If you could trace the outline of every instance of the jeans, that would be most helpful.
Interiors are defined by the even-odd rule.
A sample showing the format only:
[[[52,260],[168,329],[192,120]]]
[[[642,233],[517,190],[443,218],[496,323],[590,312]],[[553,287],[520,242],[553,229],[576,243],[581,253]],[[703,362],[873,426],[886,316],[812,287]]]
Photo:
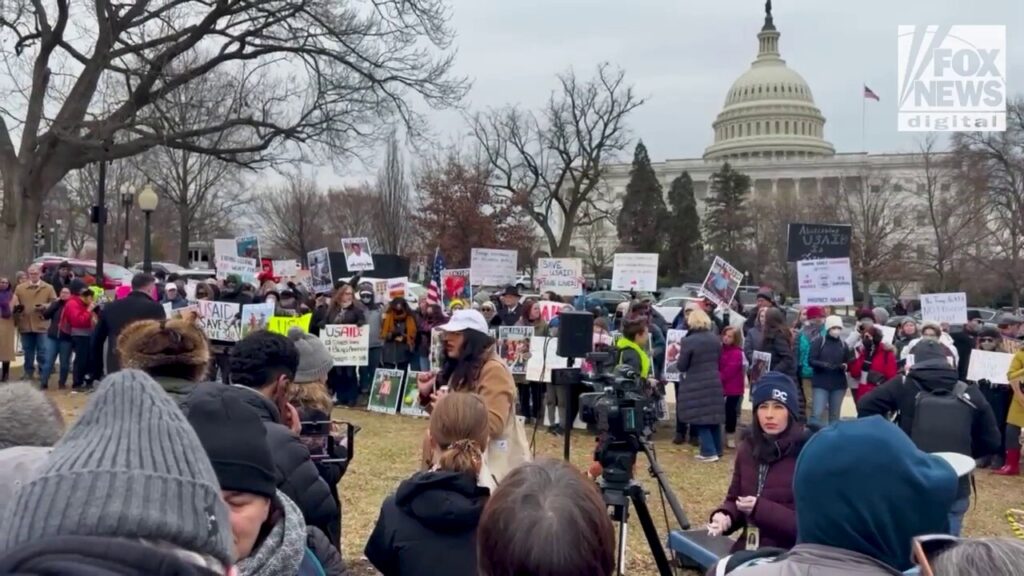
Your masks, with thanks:
[[[813,423],[823,426],[834,423],[839,421],[841,413],[842,404],[846,394],[846,388],[831,391],[821,388],[813,388],[813,397],[812,404],[814,411],[810,420]]]
[[[961,535],[963,520],[965,514],[969,507],[970,495],[959,499],[954,502],[950,510],[949,515],[950,534],[957,537]]]
[[[361,393],[367,393],[371,390],[374,374],[376,370],[381,364],[382,347],[372,347],[368,349],[368,365],[364,367],[359,367],[359,385]]]
[[[47,366],[48,337],[46,333],[40,333],[24,332],[20,334],[22,346],[24,353],[24,379],[31,379],[35,372],[35,363],[38,359],[38,362],[41,374],[49,375],[50,371]],[[47,383],[43,382],[44,387]]]
[[[705,457],[720,456],[722,453],[722,444],[721,427],[718,425],[690,425],[697,429],[700,445],[700,455]]]
[[[59,360],[59,378],[58,383],[60,387],[65,387],[71,368],[72,342],[68,340],[56,339],[48,337],[47,357],[44,368],[41,372],[41,381],[48,382],[50,376],[55,366],[55,361]]]
[[[73,388],[79,388],[84,387],[88,384],[86,377],[89,364],[90,346],[90,336],[72,336],[71,344],[74,352],[74,357]]]

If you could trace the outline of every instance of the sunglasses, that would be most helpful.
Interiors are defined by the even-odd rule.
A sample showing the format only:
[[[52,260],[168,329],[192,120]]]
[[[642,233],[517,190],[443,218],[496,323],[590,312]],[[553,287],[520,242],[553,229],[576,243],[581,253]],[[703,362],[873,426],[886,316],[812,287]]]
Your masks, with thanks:
[[[984,337],[979,339],[980,342],[983,342],[992,343],[997,341],[993,338],[988,337]]]
[[[912,544],[912,554],[911,561],[920,568],[921,576],[934,576],[930,561],[938,555],[956,546],[962,539],[950,535],[940,534],[934,534],[932,535],[923,535],[914,538]]]

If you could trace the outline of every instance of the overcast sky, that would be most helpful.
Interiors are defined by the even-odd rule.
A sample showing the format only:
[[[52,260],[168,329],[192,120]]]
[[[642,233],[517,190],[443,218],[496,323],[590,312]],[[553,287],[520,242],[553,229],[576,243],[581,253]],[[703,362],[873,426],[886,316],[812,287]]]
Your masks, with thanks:
[[[455,70],[475,81],[467,104],[473,110],[512,104],[533,108],[541,107],[556,84],[555,75],[570,67],[587,76],[598,62],[607,61],[622,67],[647,103],[632,114],[628,122],[634,136],[644,139],[653,160],[700,157],[712,138],[711,126],[733,81],[748,68],[757,51],[756,35],[763,23],[764,0],[451,0],[459,51]],[[1024,0],[775,0],[773,10],[783,59],[806,79],[826,120],[825,135],[838,152],[861,151],[862,84],[866,84],[881,97],[881,102],[867,101],[867,149],[874,153],[912,150],[916,135],[896,132],[897,50],[896,35],[899,24],[1006,24],[1009,93],[1024,94]],[[466,132],[461,118],[456,113],[438,112],[430,116],[440,138],[447,141]],[[346,177],[374,171],[372,167],[353,165]],[[320,177],[324,184],[336,182],[340,176],[324,169]]]

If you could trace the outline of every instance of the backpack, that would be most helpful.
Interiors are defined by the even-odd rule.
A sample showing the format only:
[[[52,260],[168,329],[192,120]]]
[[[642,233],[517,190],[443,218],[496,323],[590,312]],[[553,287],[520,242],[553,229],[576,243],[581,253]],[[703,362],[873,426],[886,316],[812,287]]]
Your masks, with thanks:
[[[967,384],[958,380],[952,390],[926,390],[916,380],[912,379],[918,391],[915,397],[915,411],[910,436],[915,445],[921,450],[928,453],[945,452],[952,452],[972,456],[972,436],[974,413],[977,408],[967,393]]]

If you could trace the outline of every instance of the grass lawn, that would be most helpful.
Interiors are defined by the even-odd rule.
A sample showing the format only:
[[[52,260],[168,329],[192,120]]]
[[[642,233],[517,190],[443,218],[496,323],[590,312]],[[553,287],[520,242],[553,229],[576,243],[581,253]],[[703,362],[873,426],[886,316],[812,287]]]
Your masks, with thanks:
[[[377,574],[362,555],[362,550],[376,520],[381,502],[400,482],[415,471],[426,420],[370,413],[365,410],[339,409],[334,410],[334,418],[351,422],[363,428],[356,438],[356,455],[339,490],[343,500],[343,538],[344,556],[355,576]],[[732,469],[732,451],[727,451],[724,460],[710,465],[694,461],[695,450],[688,445],[676,446],[670,443],[671,433],[666,427],[657,435],[655,441],[659,461],[665,471],[671,488],[676,494],[695,528],[707,521],[708,513],[720,503],[728,487]],[[1003,515],[1008,507],[1024,507],[1024,478],[1005,478],[982,472],[977,475],[978,494],[965,520],[965,533],[969,536],[1013,536]],[[629,568],[632,575],[657,575],[638,522],[634,518],[629,530]],[[648,503],[662,538],[666,536],[663,508],[653,479],[648,476],[645,464],[638,472],[638,479],[651,493]],[[573,432],[572,462],[582,469],[591,462],[594,439],[585,433]],[[81,411],[89,396],[50,391],[70,423]],[[536,455],[561,458],[563,441],[541,429],[536,434]],[[675,528],[675,521],[669,511],[670,524]]]

